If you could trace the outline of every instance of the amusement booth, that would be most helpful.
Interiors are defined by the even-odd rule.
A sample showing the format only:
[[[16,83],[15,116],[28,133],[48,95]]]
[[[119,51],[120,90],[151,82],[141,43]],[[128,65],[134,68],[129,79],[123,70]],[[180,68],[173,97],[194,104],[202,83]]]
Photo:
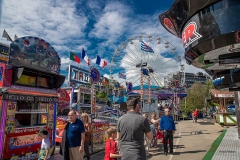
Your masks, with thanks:
[[[41,144],[41,140],[37,134],[42,128],[48,130],[51,146],[50,154],[53,153],[55,146],[55,138],[56,118],[58,99],[57,88],[60,88],[64,82],[65,76],[59,74],[60,68],[60,59],[57,53],[51,45],[42,39],[35,37],[23,37],[16,40],[10,44],[9,53],[9,59],[4,63],[0,63],[0,113],[1,117],[0,124],[0,159],[4,160],[9,159],[13,160],[26,159],[36,159]],[[41,118],[43,115],[47,117],[44,123]]]
[[[237,117],[235,113],[229,113],[228,110],[228,106],[233,104],[234,98],[234,94],[233,92],[225,91],[221,91],[213,89],[210,90],[211,96],[212,101],[219,104],[218,109],[218,113],[215,114],[216,118],[216,122],[220,124],[222,124],[226,126],[230,126],[233,125],[233,126],[237,124],[237,120],[236,119]]]

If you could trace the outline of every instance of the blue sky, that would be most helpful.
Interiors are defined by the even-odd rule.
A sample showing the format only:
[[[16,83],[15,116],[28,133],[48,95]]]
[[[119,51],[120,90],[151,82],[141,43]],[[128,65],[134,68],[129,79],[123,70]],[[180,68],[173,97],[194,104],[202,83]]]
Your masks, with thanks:
[[[161,25],[158,19],[159,14],[167,10],[173,2],[173,0],[152,0],[148,1],[140,0],[55,0],[23,0],[19,1],[13,0],[0,0],[0,34],[5,29],[13,40],[15,33],[18,37],[29,36],[34,36],[39,37],[50,43],[58,53],[61,58],[62,65],[61,69],[63,74],[68,74],[65,70],[70,63],[83,68],[88,69],[86,62],[82,61],[80,65],[74,62],[69,62],[69,52],[71,51],[81,56],[81,51],[83,47],[91,61],[92,66],[95,66],[95,59],[97,54],[103,58],[108,62],[108,66],[103,71],[100,67],[96,66],[100,71],[102,75],[110,76],[109,65],[114,68],[112,75],[116,80],[123,81],[118,79],[117,73],[120,71],[127,74],[129,81],[137,81],[138,72],[125,63],[124,60],[129,62],[135,64],[135,57],[143,57],[140,59],[150,59],[148,62],[155,68],[157,79],[161,79],[168,74],[179,70],[176,60],[176,55],[170,56],[170,51],[162,46],[155,46],[156,38],[160,37],[171,43],[176,50],[179,56],[183,56],[183,50],[181,40],[167,32]],[[111,60],[117,48],[121,48],[121,44],[128,41],[131,37],[138,37],[139,35],[143,35],[143,38],[156,52],[150,56],[143,53],[135,56],[130,54],[130,50],[123,50],[120,54],[115,60],[115,64],[111,64]],[[186,64],[184,59],[182,62],[185,66],[187,72],[197,72],[202,71]],[[147,42],[147,35],[153,36],[152,42]],[[132,52],[137,52],[136,46],[140,46],[135,38],[134,42],[136,51]],[[2,43],[11,44],[3,38]],[[164,67],[158,66],[159,60]],[[172,61],[168,60],[175,57]],[[129,56],[133,58],[129,60]]]

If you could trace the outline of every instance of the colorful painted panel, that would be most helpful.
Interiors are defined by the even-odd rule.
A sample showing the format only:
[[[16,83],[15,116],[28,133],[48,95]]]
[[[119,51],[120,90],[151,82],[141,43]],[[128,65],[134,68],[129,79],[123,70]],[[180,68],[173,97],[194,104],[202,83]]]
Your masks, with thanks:
[[[15,66],[24,66],[41,70],[49,72],[53,72],[59,74],[61,61],[60,60],[59,56],[53,47],[48,43],[42,39],[41,39],[37,37],[33,37],[29,36],[30,37],[23,37],[16,40],[10,45],[10,53],[9,64],[11,64]]]
[[[15,137],[10,138],[10,144],[9,149],[13,149],[20,148],[33,145],[38,144],[40,144],[42,140],[37,134],[30,134],[32,135],[28,135]]]
[[[9,47],[5,45],[1,44],[0,45],[0,62],[7,63],[8,62],[9,54]]]
[[[53,129],[54,114],[54,104],[53,103],[49,103],[48,106],[48,113],[47,122],[47,126],[49,129]]]
[[[8,101],[7,104],[7,116],[5,129],[5,133],[14,133],[15,123],[15,117],[16,107],[17,103],[14,101]]]

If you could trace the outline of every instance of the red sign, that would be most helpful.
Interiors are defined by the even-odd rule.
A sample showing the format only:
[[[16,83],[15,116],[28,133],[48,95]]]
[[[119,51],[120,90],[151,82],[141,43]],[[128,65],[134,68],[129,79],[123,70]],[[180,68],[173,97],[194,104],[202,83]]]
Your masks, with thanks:
[[[164,18],[164,24],[165,26],[172,34],[177,35],[177,34],[173,25],[170,19],[168,18]]]
[[[16,128],[14,129],[14,133],[19,133],[34,132],[38,132],[44,128],[45,130],[46,128],[46,126],[41,126],[43,127],[38,126],[36,127],[22,128]]]
[[[182,35],[182,39],[183,47],[186,48],[195,41],[202,37],[203,36],[198,33],[197,33],[196,29],[197,31],[197,24],[194,22],[190,22],[185,28],[183,31]]]

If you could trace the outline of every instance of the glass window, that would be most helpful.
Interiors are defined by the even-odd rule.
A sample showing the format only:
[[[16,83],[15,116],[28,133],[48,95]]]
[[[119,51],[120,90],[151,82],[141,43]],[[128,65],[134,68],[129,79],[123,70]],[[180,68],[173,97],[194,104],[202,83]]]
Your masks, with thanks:
[[[41,125],[45,125],[46,123],[42,121],[42,117],[47,114],[47,104],[45,103],[35,103],[22,101],[18,101],[17,104],[17,106],[15,114],[15,120],[18,124],[19,125],[15,127],[26,126],[32,126]]]

